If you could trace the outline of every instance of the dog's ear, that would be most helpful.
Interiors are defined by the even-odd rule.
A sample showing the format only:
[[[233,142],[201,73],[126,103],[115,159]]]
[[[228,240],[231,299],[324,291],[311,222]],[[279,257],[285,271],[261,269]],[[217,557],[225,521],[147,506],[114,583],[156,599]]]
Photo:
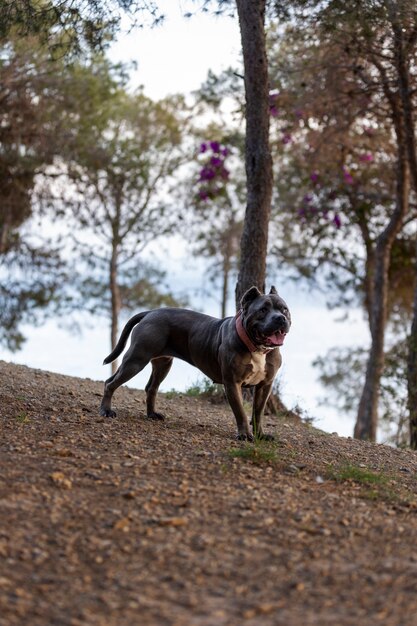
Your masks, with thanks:
[[[244,312],[250,304],[252,302],[257,298],[261,296],[262,295],[261,293],[256,286],[254,286],[245,292],[241,300],[241,307]]]
[[[278,295],[278,293],[275,287],[276,286],[271,286],[271,288],[269,294],[269,295],[273,294],[274,295]]]

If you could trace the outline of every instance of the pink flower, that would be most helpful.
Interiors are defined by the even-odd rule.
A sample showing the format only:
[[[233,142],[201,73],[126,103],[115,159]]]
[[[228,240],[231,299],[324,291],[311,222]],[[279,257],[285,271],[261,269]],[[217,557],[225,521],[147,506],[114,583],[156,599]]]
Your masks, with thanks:
[[[363,153],[359,158],[360,161],[363,162],[372,162],[374,159],[372,153]]]

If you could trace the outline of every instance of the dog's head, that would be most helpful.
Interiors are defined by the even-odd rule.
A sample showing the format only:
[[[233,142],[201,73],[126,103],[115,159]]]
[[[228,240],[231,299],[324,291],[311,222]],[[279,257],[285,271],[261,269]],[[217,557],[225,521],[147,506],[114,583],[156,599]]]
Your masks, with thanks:
[[[275,287],[271,287],[269,294],[263,294],[255,287],[251,287],[243,296],[241,301],[242,319],[242,323],[248,335],[255,345],[264,348],[275,348],[283,345],[286,335],[289,331],[291,323],[291,317],[287,306],[283,299],[277,293]]]

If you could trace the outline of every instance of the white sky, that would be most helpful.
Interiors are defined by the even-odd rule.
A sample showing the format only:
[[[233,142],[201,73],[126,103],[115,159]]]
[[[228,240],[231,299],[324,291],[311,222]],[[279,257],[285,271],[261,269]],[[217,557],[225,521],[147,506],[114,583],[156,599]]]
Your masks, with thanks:
[[[139,65],[133,77],[133,86],[144,85],[146,95],[154,99],[160,99],[171,93],[188,93],[199,88],[206,78],[209,67],[217,73],[231,66],[238,66],[240,55],[240,36],[237,21],[226,17],[217,18],[206,14],[200,14],[187,20],[182,17],[180,0],[160,0],[159,4],[168,17],[161,27],[137,31],[122,36],[111,52],[112,61],[135,60]],[[282,351],[284,364],[281,373],[283,398],[289,407],[299,404],[308,414],[321,417],[315,424],[320,428],[346,436],[352,434],[353,422],[344,416],[339,417],[331,407],[319,407],[317,401],[320,392],[316,372],[311,366],[312,360],[319,354],[323,355],[330,347],[368,342],[367,328],[359,314],[349,323],[339,324],[335,322],[338,312],[329,312],[321,301],[285,284],[277,273],[272,280],[292,310],[293,326]],[[3,351],[1,358],[39,368],[71,375],[104,380],[110,373],[100,365],[109,351],[109,328],[102,320],[97,320],[93,328],[87,328],[82,336],[73,336],[62,330],[54,320],[37,329],[29,328],[23,330],[29,338],[22,351],[14,354]],[[201,377],[197,369],[177,361],[161,390],[184,389]],[[192,270],[193,262],[184,258],[182,267],[179,259],[172,260],[170,270],[171,280],[192,287],[198,286],[204,279],[201,270]],[[192,305],[195,309],[218,315],[214,305],[201,298],[193,298]],[[149,375],[148,368],[129,384],[143,389]],[[117,408],[117,392],[114,403]]]
[[[132,83],[136,86],[143,85],[147,96],[157,100],[170,94],[181,93],[185,94],[198,89],[205,80],[209,68],[218,73],[231,66],[236,67],[240,62],[240,34],[237,20],[226,16],[217,17],[206,13],[199,13],[190,18],[185,18],[186,6],[179,0],[159,0],[158,4],[166,17],[163,25],[152,28],[146,27],[121,36],[116,44],[112,46],[111,58],[116,61],[132,60],[138,63],[137,71],[132,74]]]

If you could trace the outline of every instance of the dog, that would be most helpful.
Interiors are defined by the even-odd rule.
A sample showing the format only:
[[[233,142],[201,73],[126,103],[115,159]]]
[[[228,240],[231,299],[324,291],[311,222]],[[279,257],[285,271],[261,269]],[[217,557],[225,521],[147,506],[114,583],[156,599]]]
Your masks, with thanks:
[[[268,294],[263,294],[255,287],[251,287],[242,297],[240,310],[236,316],[219,319],[192,310],[177,308],[163,308],[141,312],[130,319],[125,326],[114,350],[104,359],[104,364],[111,363],[121,354],[131,333],[131,343],[116,373],[105,382],[104,393],[100,408],[100,416],[115,418],[116,414],[111,407],[112,396],[117,388],[132,378],[151,361],[153,371],[145,388],[146,396],[147,418],[163,420],[165,416],[155,411],[155,401],[159,386],[169,372],[174,356],[195,366],[214,382],[223,384],[226,396],[236,420],[238,440],[273,439],[271,435],[264,434],[262,423],[263,412],[272,388],[273,381],[282,361],[280,350],[292,322],[287,305],[273,286]],[[252,431],[242,403],[242,387],[253,387]]]

